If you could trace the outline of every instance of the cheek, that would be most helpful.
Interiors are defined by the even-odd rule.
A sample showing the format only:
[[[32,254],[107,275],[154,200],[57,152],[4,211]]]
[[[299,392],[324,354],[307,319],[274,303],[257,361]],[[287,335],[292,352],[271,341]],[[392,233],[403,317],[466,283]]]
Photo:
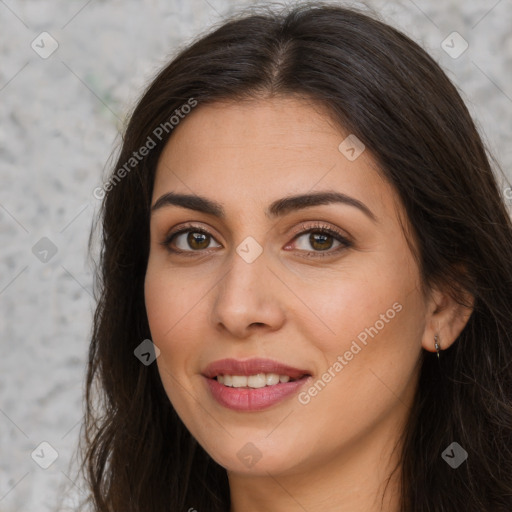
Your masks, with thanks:
[[[393,411],[397,411],[397,421],[400,417],[400,409],[407,410],[402,404],[409,404],[413,392],[416,364],[421,351],[420,334],[418,327],[418,310],[405,294],[396,293],[396,302],[389,295],[355,296],[353,301],[343,302],[344,312],[342,316],[332,316],[331,326],[336,332],[336,336],[320,337],[311,333],[308,339],[315,340],[317,353],[323,364],[310,387],[306,388],[299,398],[303,406],[304,420],[312,431],[316,432],[315,439],[331,439],[334,432],[344,433],[342,441],[333,441],[334,445],[350,438],[354,440],[384,420]],[[319,452],[327,447],[323,445],[318,447]],[[322,422],[316,421],[319,417],[323,418]],[[333,306],[333,315],[337,312]]]
[[[152,271],[149,266],[145,279],[145,305],[150,329],[152,336],[152,341],[162,350],[162,342],[167,336],[175,322],[175,318],[178,313],[171,299],[178,292],[168,280],[159,273]]]
[[[148,319],[153,336],[163,343],[176,337],[175,332],[181,329],[184,324],[191,323],[190,320],[201,306],[202,300],[208,292],[209,286],[204,277],[195,275],[191,272],[173,268],[163,262],[155,256],[154,260],[150,259],[145,278],[145,303]]]
[[[304,288],[305,298],[321,319],[310,323],[310,316],[302,321],[303,337],[313,344],[319,360],[323,361],[319,377],[322,382],[304,396],[304,401],[315,398],[321,389],[323,397],[317,401],[318,406],[341,401],[354,415],[360,410],[369,410],[379,397],[383,399],[383,408],[387,402],[384,395],[395,401],[393,393],[401,394],[405,392],[414,373],[421,350],[421,341],[425,318],[424,303],[420,292],[416,267],[409,261],[401,261],[397,265],[382,258],[379,263],[365,266],[363,273],[354,268],[342,276],[335,276],[325,284],[321,294],[313,285]],[[334,412],[337,421],[345,422],[347,418],[343,412]]]
[[[318,359],[322,364],[317,369],[325,381],[337,380],[345,392],[353,385],[357,385],[358,389],[352,389],[356,396],[360,396],[366,382],[374,380],[369,370],[373,368],[378,373],[382,369],[390,378],[394,371],[395,363],[398,359],[403,359],[408,347],[414,352],[415,337],[410,335],[414,322],[410,317],[414,312],[404,304],[401,294],[380,296],[376,293],[365,292],[356,287],[346,286],[338,296],[331,296],[331,300],[323,304],[323,320],[329,329],[315,329],[311,323],[304,322],[303,329],[306,340],[317,353]],[[344,375],[343,379],[330,378],[334,375]],[[342,385],[339,381],[347,379]]]
[[[192,286],[187,285],[183,278],[169,270],[157,269],[149,264],[145,280],[145,304],[152,340],[161,352],[158,363],[166,366],[174,372],[179,369],[183,372],[184,362],[193,351],[194,343],[198,343],[199,322],[193,320],[200,314],[201,300],[209,288],[196,283]]]
[[[186,286],[169,271],[149,265],[145,280],[145,301],[147,316],[153,343],[159,348],[160,352],[159,356],[156,360],[158,371],[165,391],[174,408],[181,413],[182,420],[186,420],[191,415],[182,412],[188,410],[186,396],[192,396],[193,391],[187,378],[187,370],[194,361],[193,357],[197,350],[194,344],[198,342],[199,336],[195,331],[197,322],[192,321],[200,300],[199,290]]]
[[[424,313],[418,286],[419,282],[416,267],[407,259],[396,262],[391,258],[386,262],[386,255],[381,254],[372,258],[366,258],[364,264],[355,263],[318,281],[318,275],[307,276],[294,285],[299,288],[302,302],[307,308],[306,314],[299,315],[297,309],[295,318],[301,318],[302,328],[308,333],[306,337],[315,341],[323,351],[331,355],[344,349],[349,350],[352,340],[358,340],[363,344],[373,339],[390,338],[397,343],[408,338],[412,341],[412,337],[419,332],[416,328]]]

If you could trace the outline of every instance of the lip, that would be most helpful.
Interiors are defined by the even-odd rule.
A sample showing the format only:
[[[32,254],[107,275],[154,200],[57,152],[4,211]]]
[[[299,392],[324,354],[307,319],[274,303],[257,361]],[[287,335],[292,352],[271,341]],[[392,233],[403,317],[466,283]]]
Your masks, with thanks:
[[[307,370],[302,370],[267,359],[251,359],[247,360],[223,359],[210,364],[203,372],[207,388],[215,400],[224,407],[240,412],[259,411],[268,408],[297,393],[301,387],[305,386],[312,378],[311,373]],[[296,380],[260,388],[235,388],[226,386],[220,383],[214,378],[218,375],[253,375],[258,373],[275,373],[281,375],[287,375]]]
[[[246,376],[253,375],[259,373],[275,373],[281,375],[287,375],[294,380],[306,375],[312,374],[309,370],[295,368],[278,362],[273,360],[267,359],[256,358],[244,360],[239,360],[230,358],[216,361],[208,365],[203,372],[204,376],[210,379],[222,374]]]

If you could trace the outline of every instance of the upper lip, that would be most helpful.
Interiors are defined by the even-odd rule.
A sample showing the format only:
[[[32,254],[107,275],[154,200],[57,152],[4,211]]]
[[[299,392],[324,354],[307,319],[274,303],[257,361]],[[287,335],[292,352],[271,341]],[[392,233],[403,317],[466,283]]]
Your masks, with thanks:
[[[308,371],[283,364],[273,360],[257,358],[242,360],[228,358],[212,362],[203,370],[203,375],[208,378],[214,378],[219,375],[233,375],[248,376],[260,373],[274,373],[280,375],[287,375],[293,379],[297,379],[305,375],[311,375]]]

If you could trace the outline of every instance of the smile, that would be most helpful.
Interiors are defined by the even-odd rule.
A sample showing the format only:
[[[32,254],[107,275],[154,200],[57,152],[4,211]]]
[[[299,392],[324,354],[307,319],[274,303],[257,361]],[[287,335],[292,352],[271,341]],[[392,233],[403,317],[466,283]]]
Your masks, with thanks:
[[[270,407],[297,393],[311,378],[310,372],[279,363],[268,359],[255,359],[245,360],[225,359],[210,364],[203,373],[209,395],[218,403],[224,407],[237,411],[259,411]]]

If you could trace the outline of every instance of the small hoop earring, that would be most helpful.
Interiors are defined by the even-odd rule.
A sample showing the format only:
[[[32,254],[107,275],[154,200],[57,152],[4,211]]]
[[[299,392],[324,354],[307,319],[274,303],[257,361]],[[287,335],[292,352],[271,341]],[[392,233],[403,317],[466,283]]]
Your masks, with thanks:
[[[438,342],[438,335],[435,335],[434,337],[434,341],[437,354],[437,357],[439,360],[440,356],[440,350],[441,350],[440,346]]]

